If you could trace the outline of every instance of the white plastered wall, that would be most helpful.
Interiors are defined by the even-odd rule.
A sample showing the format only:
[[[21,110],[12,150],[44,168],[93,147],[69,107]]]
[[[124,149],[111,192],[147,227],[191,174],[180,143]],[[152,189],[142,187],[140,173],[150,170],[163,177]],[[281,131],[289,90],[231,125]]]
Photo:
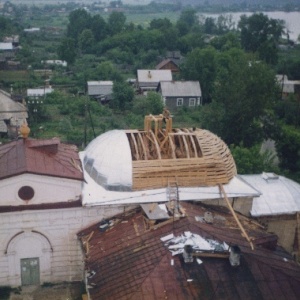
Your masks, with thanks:
[[[0,206],[15,206],[27,204],[33,204],[50,203],[71,201],[78,200],[81,194],[81,188],[82,182],[78,180],[73,180],[69,179],[46,176],[37,175],[31,174],[24,174],[12,177],[7,179],[1,180],[0,189]],[[34,197],[30,201],[26,202],[21,199],[18,195],[18,190],[24,186],[29,186],[33,188],[34,192]]]
[[[21,278],[20,259],[38,257],[40,262],[40,283],[49,282],[71,281],[82,280],[83,272],[83,258],[80,245],[76,235],[78,231],[99,221],[119,213],[124,212],[124,206],[106,206],[104,207],[91,207],[87,208],[83,207],[75,208],[31,211],[0,213],[0,285],[6,285],[17,286],[21,285]],[[126,211],[133,207],[126,206]]]

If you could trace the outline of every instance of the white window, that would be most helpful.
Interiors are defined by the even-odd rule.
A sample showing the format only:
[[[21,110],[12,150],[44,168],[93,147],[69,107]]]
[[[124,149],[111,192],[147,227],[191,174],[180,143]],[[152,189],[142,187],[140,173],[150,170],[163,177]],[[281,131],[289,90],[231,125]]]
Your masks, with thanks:
[[[195,106],[196,104],[196,99],[194,98],[190,98],[189,101],[189,106]]]
[[[177,106],[182,106],[183,104],[183,98],[177,98]]]

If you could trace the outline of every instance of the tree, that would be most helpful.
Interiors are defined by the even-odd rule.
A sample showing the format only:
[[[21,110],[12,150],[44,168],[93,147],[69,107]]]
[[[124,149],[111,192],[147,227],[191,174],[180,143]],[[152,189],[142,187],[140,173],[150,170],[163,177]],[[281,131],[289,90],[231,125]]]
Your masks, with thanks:
[[[275,162],[276,155],[267,150],[262,153],[260,145],[256,145],[249,148],[246,148],[242,146],[231,146],[230,149],[236,164],[238,174],[259,174],[263,172],[273,172],[277,173],[279,169]]]
[[[92,30],[95,40],[98,42],[105,38],[107,36],[108,30],[107,25],[104,19],[99,15],[94,15],[91,20],[91,24],[90,29]]]
[[[214,83],[216,75],[216,67],[217,69],[216,61],[216,57],[217,53],[214,48],[209,48],[203,49],[197,48],[188,54],[186,59],[182,67],[182,77],[186,80],[198,80],[201,86],[203,98],[203,101],[206,103],[210,102],[212,97],[212,93],[214,89]]]
[[[122,110],[122,111],[128,108],[128,104],[133,101],[134,95],[134,91],[132,87],[125,82],[114,82],[113,89],[113,93],[112,98],[113,98],[110,103],[110,107]]]
[[[240,20],[238,24],[241,34],[241,42],[242,48],[246,50],[246,51],[257,52],[259,53],[259,57],[268,63],[273,64],[277,63],[277,45],[280,38],[283,32],[284,27],[281,21],[270,19],[265,15],[261,13],[257,14],[254,14],[248,17],[246,15],[242,15]]]
[[[84,29],[80,34],[78,38],[78,42],[79,48],[80,49],[82,53],[87,53],[91,52],[91,50],[95,43],[95,39],[92,30],[88,29]]]
[[[63,39],[62,39],[61,43],[58,48],[58,55],[61,60],[63,60],[67,61],[68,64],[72,64],[75,62],[76,54],[75,42],[74,39],[70,38],[65,38]]]
[[[111,35],[114,35],[121,32],[125,29],[126,17],[122,12],[113,11],[109,16],[108,19],[108,27]]]
[[[177,29],[179,30],[179,34],[182,36],[193,30],[198,29],[199,29],[199,21],[196,10],[188,8],[188,9],[183,10],[176,24]]]
[[[77,44],[79,35],[80,35],[83,30],[88,29],[91,27],[91,17],[89,13],[84,9],[79,9],[72,11],[69,15],[69,23],[67,27],[67,36],[75,41],[75,44]]]
[[[218,67],[214,90],[213,98],[224,112],[218,115],[220,119],[212,117],[216,123],[222,123],[219,133],[227,144],[233,144],[238,145],[242,142],[244,146],[249,147],[261,141],[264,136],[263,125],[263,120],[267,113],[268,109],[273,108],[275,102],[278,96],[278,90],[274,72],[264,62],[258,62],[250,56],[238,49],[233,49],[219,54],[217,63]]]
[[[300,168],[300,135],[299,130],[291,126],[286,126],[286,125],[282,127],[282,132],[276,141],[276,150],[278,154],[280,162],[281,167],[288,170],[292,172],[299,172]]]

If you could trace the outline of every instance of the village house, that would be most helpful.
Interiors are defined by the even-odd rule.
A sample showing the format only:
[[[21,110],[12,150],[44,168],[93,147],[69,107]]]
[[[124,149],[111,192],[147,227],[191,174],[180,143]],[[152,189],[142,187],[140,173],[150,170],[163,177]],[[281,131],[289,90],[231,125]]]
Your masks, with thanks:
[[[137,70],[137,89],[140,94],[142,94],[146,95],[148,91],[156,91],[158,86],[161,81],[172,81],[172,74],[171,70]]]
[[[202,105],[202,94],[200,85],[199,81],[161,81],[158,86],[158,91],[161,95],[163,100],[164,105],[167,106],[170,111],[175,111],[179,108],[184,107],[194,108],[194,107]]]
[[[98,101],[104,104],[104,103],[108,103],[112,98],[113,88],[113,81],[88,81],[87,84],[87,93],[89,97]]]

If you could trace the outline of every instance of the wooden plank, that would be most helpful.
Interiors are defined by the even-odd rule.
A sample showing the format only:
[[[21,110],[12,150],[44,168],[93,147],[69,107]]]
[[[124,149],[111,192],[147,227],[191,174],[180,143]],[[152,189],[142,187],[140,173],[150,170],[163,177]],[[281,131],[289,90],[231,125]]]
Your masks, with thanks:
[[[222,184],[219,184],[219,185],[221,192],[224,196],[224,198],[230,210],[238,225],[243,234],[243,235],[249,243],[251,247],[252,250],[254,250],[254,246],[252,242],[247,233],[240,222],[238,218],[229,201],[227,197],[226,193]]]

